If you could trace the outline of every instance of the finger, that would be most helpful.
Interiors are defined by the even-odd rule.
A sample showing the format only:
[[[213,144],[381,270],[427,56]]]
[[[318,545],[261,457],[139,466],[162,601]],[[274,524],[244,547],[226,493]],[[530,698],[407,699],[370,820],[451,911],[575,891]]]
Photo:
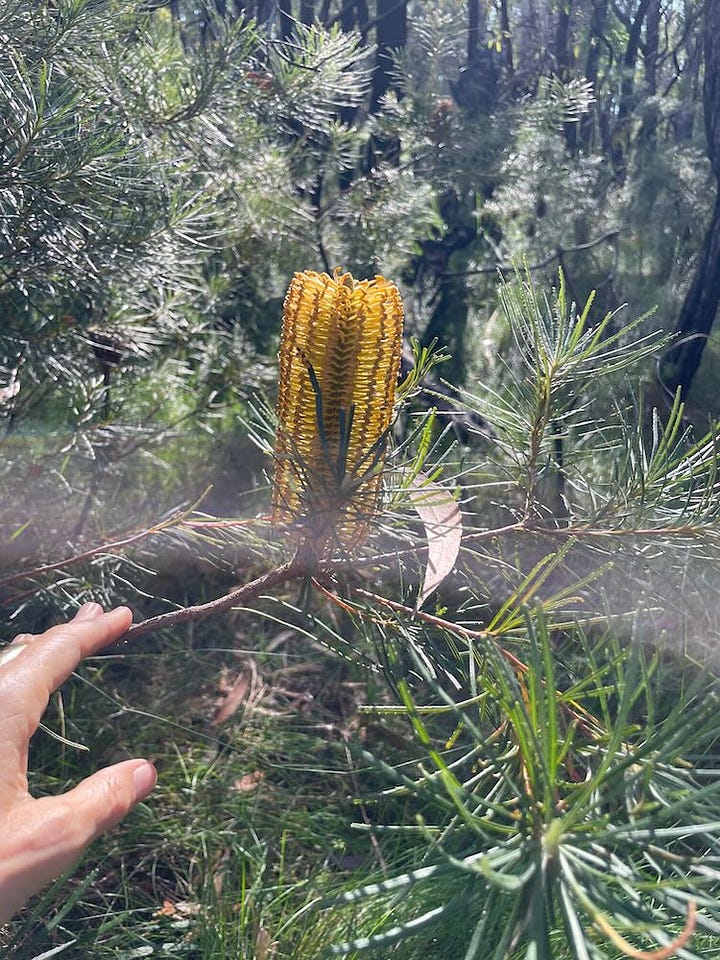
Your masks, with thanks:
[[[39,636],[28,633],[23,633],[15,637],[13,641],[4,648],[0,653],[0,667],[12,661],[23,649],[27,645]],[[89,602],[82,605],[75,614],[71,622],[94,619],[104,613],[99,603]]]
[[[147,760],[136,759],[123,762],[97,772],[66,794],[17,804],[13,810],[3,846],[7,848],[0,864],[0,922],[4,922],[33,894],[72,865],[91,841],[101,833],[118,823],[134,805],[149,795],[156,783],[156,770]]]
[[[19,653],[10,661],[0,665],[0,717],[4,735],[18,747],[25,745],[36,728],[48,702],[50,694],[64,682],[82,659],[120,638],[128,630],[133,616],[129,609],[121,607],[107,613],[88,612],[91,616],[54,627],[21,646]]]
[[[103,614],[103,609],[100,604],[93,602],[87,602],[82,605],[75,614],[71,621],[74,622],[93,619]]]

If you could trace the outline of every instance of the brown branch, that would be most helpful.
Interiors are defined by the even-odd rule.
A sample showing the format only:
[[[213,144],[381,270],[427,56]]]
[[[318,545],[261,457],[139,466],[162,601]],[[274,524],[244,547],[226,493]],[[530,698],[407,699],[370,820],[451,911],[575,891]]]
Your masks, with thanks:
[[[565,248],[559,246],[554,252],[543,259],[526,267],[529,272],[534,272],[544,268],[554,261],[560,259],[567,254],[585,251],[607,241],[615,241],[620,235],[620,230],[611,230],[588,242]],[[506,273],[515,269],[515,263],[497,263],[490,266],[471,269],[460,271],[444,272],[443,277],[457,277],[497,273],[497,272]]]
[[[138,532],[117,540],[103,542],[97,546],[61,560],[28,569],[22,572],[0,580],[0,589],[10,586],[15,583],[29,579],[85,561],[96,555],[117,550],[160,532],[176,523],[181,522],[180,518],[185,515],[185,511],[174,514],[166,520]],[[7,600],[1,602],[0,606],[6,605],[18,599],[17,594]]]
[[[452,633],[468,638],[490,639],[497,642],[498,635],[495,631],[472,629],[426,612],[417,610],[404,604],[389,599],[361,588],[354,588],[354,592],[398,612],[405,613],[408,617],[419,619]],[[527,665],[508,650],[498,644],[498,649],[506,660],[517,670],[522,673],[526,673],[528,669]]]
[[[529,666],[498,642],[499,635],[497,631],[472,629],[437,616],[416,609],[360,588],[354,588],[353,592],[372,600],[395,611],[403,613],[409,617],[427,622],[448,632],[466,638],[488,639],[494,642],[498,651],[520,676],[529,673]],[[595,738],[602,728],[597,718],[583,708],[575,701],[559,701],[560,708],[572,717],[587,736]],[[313,585],[319,588],[325,596],[362,617],[364,612],[355,607],[351,607],[322,586],[319,582],[313,579]],[[560,698],[560,693],[556,690],[556,695]]]
[[[268,589],[301,577],[308,573],[305,561],[295,557],[293,559],[232,591],[227,594],[207,603],[185,607],[149,618],[131,627],[121,640],[126,641],[135,640],[157,630],[190,622],[196,622],[256,598]]]
[[[617,931],[603,915],[599,913],[593,914],[593,922],[624,955],[635,960],[668,960],[689,942],[696,928],[697,910],[695,902],[691,900],[688,903],[687,919],[684,928],[675,940],[666,946],[661,948],[647,951],[638,949],[631,944]]]
[[[323,564],[323,569],[327,571],[342,570],[349,566],[353,569],[363,566],[376,564],[382,561],[401,559],[408,556],[415,556],[420,552],[429,548],[427,542],[420,542],[410,546],[398,548],[394,550],[365,557],[346,559],[330,559]],[[472,540],[474,543],[489,539],[491,540],[513,532],[526,532],[526,521],[522,520],[504,526],[485,530],[480,530],[463,536],[463,544],[468,540]],[[552,532],[548,530],[543,532]]]
[[[243,519],[221,520],[181,520],[179,525],[193,528],[206,529],[223,529],[247,526],[257,523],[270,522],[270,515]]]
[[[546,536],[570,538],[593,538],[597,539],[612,538],[624,538],[633,537],[637,538],[670,537],[699,537],[710,532],[709,528],[698,525],[651,527],[604,529],[588,526],[570,526],[562,528],[550,528],[528,522],[523,522],[516,528],[525,533]],[[464,538],[468,540],[473,540],[475,536],[471,533]]]
[[[185,518],[192,514],[212,488],[208,487],[198,499],[186,508],[177,510],[168,517],[151,526],[116,540],[106,541],[96,546],[61,560],[28,569],[22,572],[0,580],[0,589],[4,588],[18,582],[35,577],[85,561],[96,555],[117,550],[143,539],[185,522]],[[22,598],[35,592],[34,588],[14,595],[8,599],[0,602],[0,607],[17,601]]]
[[[307,575],[309,571],[307,559],[297,554],[293,559],[221,597],[203,604],[186,607],[150,618],[132,626],[122,640],[133,640],[160,629],[202,620],[214,614],[223,612],[234,606],[244,604],[260,595],[266,590]],[[417,618],[460,636],[492,639],[497,643],[497,633],[487,630],[474,630],[359,588],[354,588],[354,592],[388,608],[413,618]],[[575,717],[587,733],[592,733],[594,718],[576,704],[564,705]],[[499,653],[519,672],[524,674],[528,669],[527,665],[507,649],[498,644]],[[326,598],[358,613],[357,608],[351,607],[313,578],[313,585],[324,594]],[[335,565],[331,562],[315,573],[329,572]],[[509,529],[525,529],[522,524],[517,524],[496,532],[505,532]],[[557,531],[539,530],[529,527],[527,532],[556,533]]]

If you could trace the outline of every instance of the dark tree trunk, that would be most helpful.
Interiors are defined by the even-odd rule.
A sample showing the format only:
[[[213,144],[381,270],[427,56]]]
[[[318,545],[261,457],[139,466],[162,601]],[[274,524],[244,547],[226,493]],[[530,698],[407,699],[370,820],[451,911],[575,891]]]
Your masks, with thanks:
[[[622,75],[617,122],[613,131],[612,140],[611,157],[616,179],[622,183],[626,178],[627,149],[630,133],[629,121],[635,106],[635,71],[640,49],[642,29],[650,4],[651,0],[640,0],[635,17],[628,25],[629,32],[622,64]]]
[[[659,45],[660,23],[661,17],[659,0],[653,0],[647,15],[645,43],[643,51],[644,61],[644,77],[647,91],[651,96],[655,96],[657,92],[657,72],[659,53]]]
[[[703,101],[708,155],[716,178],[720,181],[720,0],[707,0],[704,40],[705,77],[703,91]]]
[[[382,98],[391,86],[391,77],[393,66],[392,51],[405,47],[407,38],[407,7],[406,0],[377,0],[377,22],[376,35],[377,51],[371,98],[371,112],[377,112]]]
[[[476,58],[479,47],[481,37],[480,28],[480,0],[469,0],[468,5],[467,57],[468,61],[472,61]]]
[[[563,0],[560,5],[557,18],[553,50],[554,72],[561,80],[567,80],[570,66],[569,39],[569,31],[572,12],[572,0]]]
[[[477,60],[486,44],[487,24],[487,12],[483,0],[469,0],[468,5],[467,30],[467,62],[473,62]]]
[[[598,80],[601,49],[606,27],[608,8],[608,0],[593,0],[593,14],[591,22],[585,72],[585,76],[592,85],[596,100],[599,94]],[[580,128],[582,144],[585,153],[587,154],[591,151],[597,114],[596,104],[592,103],[588,112],[582,119]]]
[[[503,64],[507,80],[512,87],[514,78],[514,57],[510,24],[508,9],[507,0],[501,0],[500,9],[500,23],[502,39],[502,46]]]
[[[364,38],[369,21],[369,13],[366,0],[343,0],[339,14],[341,30],[347,32],[357,29]],[[353,125],[358,111],[358,106],[346,106],[341,108],[341,120],[343,124],[349,127]],[[345,170],[340,175],[340,182],[343,188],[347,188],[353,181],[355,175],[352,170]],[[363,166],[372,166],[372,150],[369,155],[364,161]],[[323,22],[327,22],[327,17]]]
[[[422,254],[416,261],[416,283],[434,290],[434,308],[421,340],[426,344],[435,339],[450,350],[451,358],[443,374],[455,384],[461,384],[465,378],[466,332],[469,310],[469,297],[465,271],[470,253],[478,238],[477,189],[461,191],[448,187],[438,198],[438,210],[446,227],[441,238],[423,241]],[[506,77],[512,70],[512,49],[509,45],[509,36],[503,35],[501,53],[491,50],[485,40],[487,28],[484,3],[468,4],[468,36],[467,59],[456,80],[449,83],[452,95],[464,118],[476,121],[480,131],[498,107],[499,81],[504,65]],[[488,156],[488,167],[493,165]]]
[[[467,286],[464,277],[448,273],[441,277],[438,288],[438,296],[437,303],[430,322],[423,337],[423,342],[429,345],[435,338],[448,352],[450,357],[442,372],[443,376],[448,382],[459,385],[464,384],[466,373],[466,332],[469,309]]]
[[[621,119],[628,116],[632,111],[635,98],[635,70],[640,49],[642,28],[650,7],[651,0],[640,0],[635,18],[631,23],[623,61],[623,75],[621,85],[621,94],[618,112]]]
[[[300,22],[309,27],[314,21],[314,0],[302,0],[300,10]]]
[[[700,89],[701,85],[699,79],[703,58],[702,45],[702,37],[698,37],[695,41],[688,45],[687,60],[682,70],[679,82],[680,88],[679,105],[677,110],[671,118],[671,124],[675,142],[679,144],[690,143],[694,137],[695,117],[695,105],[700,99]]]
[[[340,18],[341,28],[343,32],[350,32],[355,25],[357,12],[355,0],[345,0],[341,9]]]
[[[280,16],[280,38],[284,40],[288,38],[292,32],[294,24],[292,12],[292,0],[278,0],[278,8]]]
[[[376,55],[370,101],[370,112],[375,113],[379,111],[382,98],[392,86],[393,52],[405,47],[407,38],[407,0],[377,0],[376,11]],[[362,171],[367,172],[376,166],[379,160],[398,163],[400,152],[400,141],[396,138],[385,138],[373,135],[370,140]],[[357,8],[360,28],[364,36],[367,31],[367,6],[364,1],[358,0]]]
[[[644,76],[646,91],[649,96],[654,98],[657,94],[657,71],[659,59],[659,45],[661,14],[659,0],[652,0],[647,16],[645,36],[645,43],[643,48],[644,68]],[[659,115],[657,103],[645,103],[645,113],[639,135],[640,141],[650,144],[655,144]]]
[[[701,362],[707,339],[713,325],[720,302],[720,194],[715,204],[712,220],[706,235],[692,282],[683,304],[675,329],[680,338],[680,344],[671,350],[663,365],[663,381],[666,387],[674,393],[679,387],[686,398]]]
[[[570,35],[570,26],[572,14],[572,6],[573,0],[565,0],[560,5],[557,21],[553,49],[553,65],[555,74],[561,81],[566,82],[570,79],[571,70]],[[567,147],[571,154],[575,152],[577,140],[577,123],[565,123],[564,128],[564,134]]]
[[[465,346],[467,319],[469,310],[467,284],[461,270],[457,272],[450,267],[455,254],[459,254],[473,244],[477,236],[477,221],[472,200],[466,197],[460,198],[454,191],[450,190],[439,198],[439,210],[447,226],[446,234],[439,240],[424,241],[423,246],[423,271],[437,278],[437,299],[432,315],[422,338],[427,345],[435,339],[449,351],[451,358],[442,374],[451,382],[459,386],[463,383],[465,374]]]
[[[718,182],[718,192],[711,221],[703,245],[693,279],[680,312],[675,330],[682,342],[671,351],[663,366],[663,377],[665,385],[674,391],[679,388],[686,397],[701,362],[707,339],[716,317],[720,303],[720,0],[707,0],[704,35],[705,77],[703,96],[708,155]]]
[[[273,13],[273,0],[257,0],[257,20],[260,24],[265,23],[269,20]]]

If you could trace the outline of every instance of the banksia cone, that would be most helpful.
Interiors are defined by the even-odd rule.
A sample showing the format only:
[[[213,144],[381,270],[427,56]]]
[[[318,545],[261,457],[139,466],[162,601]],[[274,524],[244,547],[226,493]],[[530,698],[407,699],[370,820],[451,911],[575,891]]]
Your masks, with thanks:
[[[401,354],[403,311],[401,298],[395,285],[381,277],[359,282],[337,270],[332,275],[310,271],[295,274],[285,297],[279,363],[278,429],[275,447],[275,469],[272,504],[273,520],[292,524],[299,539],[316,557],[335,547],[346,549],[358,545],[367,535],[369,523],[377,511],[387,436],[392,415]]]

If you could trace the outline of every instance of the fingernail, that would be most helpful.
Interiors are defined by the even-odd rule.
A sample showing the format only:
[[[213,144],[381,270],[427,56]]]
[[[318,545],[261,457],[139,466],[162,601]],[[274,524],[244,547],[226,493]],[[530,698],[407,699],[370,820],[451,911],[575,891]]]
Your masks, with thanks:
[[[135,801],[138,802],[144,799],[151,793],[155,786],[157,781],[157,772],[153,764],[148,761],[145,761],[133,771],[133,777],[135,793]]]
[[[73,621],[83,621],[93,619],[102,614],[103,610],[100,604],[93,602],[86,602],[81,606],[73,617]]]

